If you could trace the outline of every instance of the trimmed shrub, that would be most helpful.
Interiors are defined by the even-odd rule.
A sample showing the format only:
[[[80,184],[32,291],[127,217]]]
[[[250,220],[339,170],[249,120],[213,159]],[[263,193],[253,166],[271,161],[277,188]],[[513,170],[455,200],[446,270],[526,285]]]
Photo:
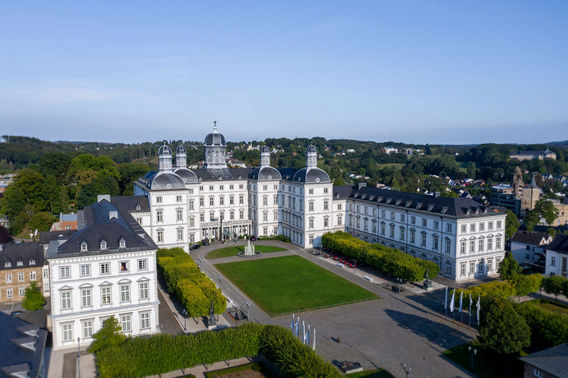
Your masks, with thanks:
[[[205,274],[201,273],[198,267],[188,254],[180,248],[174,248],[172,249],[159,249],[157,253],[158,259],[158,269],[164,277],[169,292],[175,295],[187,311],[189,316],[193,317],[204,316],[208,316],[210,311],[211,301],[213,302],[216,315],[222,313],[226,310],[226,300],[221,291],[215,285]]]
[[[284,242],[289,243],[291,242],[290,238],[287,237],[283,235],[277,235],[275,236],[262,236],[257,239],[260,240],[275,240]]]
[[[483,298],[490,297],[497,298],[506,299],[516,294],[515,286],[509,281],[493,281],[491,282],[485,283],[474,286],[464,290],[464,296],[469,296],[470,293],[473,298],[477,298],[480,296]]]
[[[482,313],[479,334],[480,340],[483,346],[498,353],[504,354],[517,355],[526,347],[530,345],[530,328],[525,321],[522,316],[517,313],[511,302],[506,299],[498,298],[497,297],[484,299],[481,307],[486,309]]]
[[[114,343],[104,346],[100,342],[97,346],[96,357],[97,369],[101,377],[139,377],[162,374],[167,372],[220,361],[255,356],[261,353],[278,365],[283,376],[328,376],[335,377],[340,375],[333,366],[322,359],[308,347],[301,344],[299,340],[293,337],[289,330],[278,326],[264,326],[253,323],[249,323],[239,327],[223,329],[219,331],[206,331],[194,334],[182,335],[156,335],[148,337],[128,338],[120,343]]]
[[[420,281],[424,279],[427,269],[430,278],[436,277],[439,272],[439,266],[433,262],[414,257],[399,250],[378,244],[372,244],[361,240],[345,232],[338,231],[334,233],[327,233],[322,236],[322,243],[323,247],[329,250],[339,252],[345,255],[372,266],[376,268],[383,273],[410,281]]]

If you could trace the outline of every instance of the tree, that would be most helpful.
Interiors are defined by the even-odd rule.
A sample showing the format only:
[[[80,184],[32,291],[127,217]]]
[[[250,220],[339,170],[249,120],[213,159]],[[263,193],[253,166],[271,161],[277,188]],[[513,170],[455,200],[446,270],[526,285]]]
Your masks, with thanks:
[[[536,202],[534,211],[538,213],[549,225],[553,223],[557,216],[557,211],[552,202],[543,198]]]
[[[568,297],[568,279],[565,279],[562,285],[562,294],[567,297]]]
[[[480,335],[480,340],[483,346],[492,350],[498,353],[507,354],[518,354],[524,348],[530,345],[530,329],[524,319],[515,310],[512,303],[506,299],[496,298],[488,298],[482,306],[485,309],[481,320]]]
[[[511,239],[518,229],[520,225],[520,223],[517,217],[511,210],[507,210],[506,223],[506,229],[505,231],[507,240]]]
[[[0,227],[0,244],[12,243],[13,241],[13,239],[9,232],[5,227],[1,226]]]
[[[472,161],[469,161],[467,167],[467,174],[468,178],[475,179],[476,177],[476,163]]]
[[[552,276],[550,277],[544,278],[542,282],[542,286],[545,292],[550,294],[554,294],[556,296],[556,300],[558,300],[558,295],[562,292],[564,283],[566,279],[560,276]]]
[[[26,290],[25,288],[25,295],[22,304],[25,309],[29,311],[33,311],[40,310],[45,304],[46,300],[41,291],[38,287],[36,282],[34,280]]]
[[[522,272],[522,269],[510,251],[508,251],[505,256],[503,260],[499,265],[498,271],[500,275],[500,280],[514,280],[516,276]]]
[[[96,353],[108,347],[116,346],[122,344],[126,340],[126,336],[121,333],[121,327],[119,324],[117,319],[113,316],[109,317],[111,318],[106,319],[102,328],[98,332],[93,335],[93,342],[88,350],[91,353]]]
[[[541,274],[535,273],[537,274],[525,275],[520,274],[516,276],[514,280],[514,284],[516,292],[516,295],[520,298],[522,296],[528,295],[539,290],[541,286],[543,278]]]

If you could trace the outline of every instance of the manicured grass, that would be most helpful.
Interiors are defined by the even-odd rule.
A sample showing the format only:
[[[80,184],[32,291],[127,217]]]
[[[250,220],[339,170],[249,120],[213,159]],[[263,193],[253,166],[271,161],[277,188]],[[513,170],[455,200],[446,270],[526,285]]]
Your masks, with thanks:
[[[443,355],[474,375],[480,378],[501,377],[514,377],[523,376],[523,363],[516,358],[509,356],[495,354],[483,349],[478,345],[466,343],[443,352]],[[474,358],[474,367],[471,371],[471,355],[468,349],[470,345],[478,351]]]
[[[568,314],[568,306],[554,301],[543,298],[539,299],[537,299],[533,301],[527,302],[525,303],[538,303],[538,305],[546,310],[557,313],[564,314]]]
[[[213,259],[227,257],[236,256],[238,252],[244,251],[244,246],[231,246],[233,247],[228,247],[215,250],[208,253],[205,257],[207,259]],[[286,249],[278,247],[273,246],[259,245],[254,245],[256,251],[263,253],[277,252],[282,251],[286,251]]]
[[[226,276],[250,297],[271,316],[282,314],[367,300],[379,298],[376,295],[298,256],[286,256],[277,258],[263,259],[231,263],[217,264],[216,268]]]

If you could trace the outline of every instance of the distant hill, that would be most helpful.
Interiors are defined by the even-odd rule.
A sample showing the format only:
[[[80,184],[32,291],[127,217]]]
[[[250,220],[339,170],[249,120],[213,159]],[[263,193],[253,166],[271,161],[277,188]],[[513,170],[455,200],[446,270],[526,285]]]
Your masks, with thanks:
[[[564,140],[566,141],[557,141],[546,143],[547,146],[557,147],[560,148],[568,148],[568,140]]]

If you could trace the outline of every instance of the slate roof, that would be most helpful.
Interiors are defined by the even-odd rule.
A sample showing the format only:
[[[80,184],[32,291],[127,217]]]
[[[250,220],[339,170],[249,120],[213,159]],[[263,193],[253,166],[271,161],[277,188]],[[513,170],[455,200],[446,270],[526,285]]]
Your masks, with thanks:
[[[299,170],[295,173],[293,177],[293,181],[300,182],[313,183],[326,182],[330,182],[329,176],[326,172],[319,168],[315,167],[307,168],[307,167]]]
[[[549,236],[548,234],[540,232],[517,231],[511,239],[512,242],[516,242],[524,244],[532,245],[537,246],[541,245],[542,239],[548,240]]]
[[[180,168],[175,168],[174,173],[181,177],[185,184],[186,183],[196,183],[198,182],[198,178],[196,174],[192,171],[187,168],[182,167]]]
[[[76,230],[68,230],[64,231],[43,231],[39,232],[39,243],[43,245],[48,244],[53,240],[57,240],[61,237],[63,239],[67,239],[74,233],[78,231]]]
[[[44,256],[43,247],[37,242],[25,242],[27,243],[5,244],[1,245],[0,254],[0,270],[4,270],[43,266]],[[7,262],[10,266],[5,266]],[[19,261],[22,265],[18,266]]]
[[[253,168],[201,168],[195,171],[200,181],[217,181],[230,180],[247,179],[249,175]]]
[[[545,249],[550,250],[564,254],[568,254],[568,235],[558,235]]]
[[[564,344],[561,344],[548,349],[519,358],[524,362],[552,375],[559,377],[568,377],[568,343]]]
[[[56,248],[48,248],[47,258],[58,258],[69,254],[76,255],[87,255],[105,253],[125,252],[135,250],[145,250],[158,249],[155,244],[142,228],[130,214],[128,209],[137,203],[136,199],[129,197],[113,197],[110,202],[105,199],[85,208],[79,215],[85,220],[82,228],[70,236],[68,240]],[[100,243],[104,240],[107,244],[107,250],[100,250]],[[87,250],[82,252],[81,247],[83,242],[87,242]],[[124,240],[127,248],[120,248],[120,240]]]
[[[27,377],[39,377],[41,372],[40,368],[42,363],[47,335],[47,331],[0,312],[0,349],[2,357],[0,360],[0,377],[9,377],[16,372],[27,371]]]
[[[265,166],[263,167],[257,167],[252,170],[249,174],[248,178],[260,181],[265,180],[281,180],[282,176],[278,170],[270,166]]]
[[[470,198],[459,198],[437,197],[429,195],[396,191],[363,186],[354,185],[354,186],[335,186],[333,193],[334,198],[345,198],[362,200],[399,207],[403,209],[409,209],[458,217],[477,217],[489,214],[504,214],[506,209],[499,207],[488,207]]]
[[[150,210],[148,199],[146,196],[116,196],[111,198],[111,202],[121,213],[128,212],[149,212]]]

